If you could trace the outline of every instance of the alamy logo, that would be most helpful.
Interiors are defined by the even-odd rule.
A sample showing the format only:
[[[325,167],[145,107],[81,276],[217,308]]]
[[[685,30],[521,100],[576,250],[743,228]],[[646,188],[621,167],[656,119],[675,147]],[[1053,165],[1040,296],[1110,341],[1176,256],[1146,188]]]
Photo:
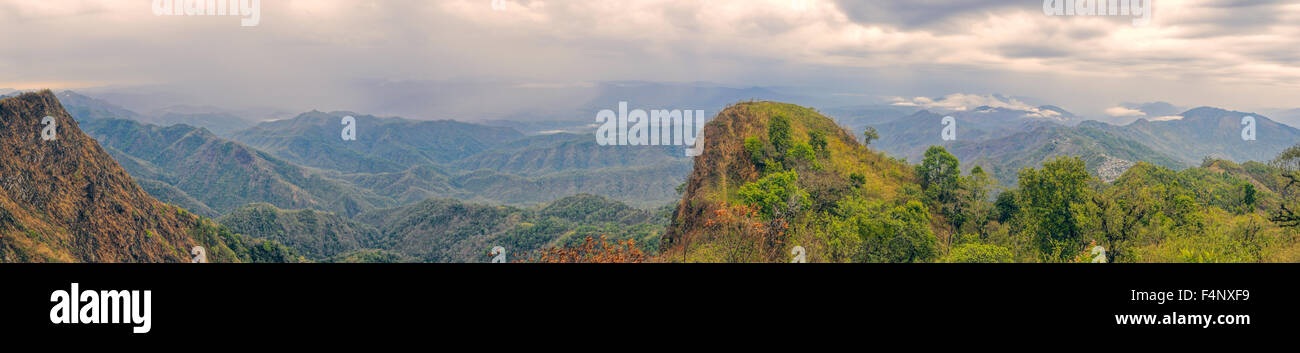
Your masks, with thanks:
[[[56,303],[52,308],[49,315],[50,323],[57,324],[134,324],[133,333],[148,333],[151,329],[151,290],[140,291],[112,290],[88,291],[80,292],[78,283],[72,283],[69,291],[57,290],[50,294],[50,302]]]
[[[356,128],[356,119],[352,116],[346,116],[341,119],[341,123],[344,127],[341,132],[341,137],[343,141],[357,141]]]
[[[704,144],[703,130],[706,118],[703,110],[653,110],[647,111],[639,109],[628,111],[628,102],[620,102],[618,112],[608,109],[599,111],[596,116],[596,122],[600,124],[596,134],[597,142],[600,146],[617,145],[648,146],[669,145],[690,146],[685,152],[685,156],[692,157],[701,155]]]
[[[1244,116],[1241,121],[1241,125],[1245,125],[1244,126],[1241,132],[1241,137],[1243,141],[1256,141],[1256,119],[1252,116]]]
[[[506,253],[506,249],[501,246],[495,246],[490,250],[489,255],[494,256],[491,260],[491,263],[507,263]]]
[[[941,137],[943,141],[955,141],[957,137],[957,126],[955,118],[951,116],[946,116],[942,118],[941,123],[944,127],[941,131]]]
[[[1134,26],[1146,26],[1151,22],[1153,7],[1152,0],[1043,0],[1043,13],[1049,16],[1133,16],[1132,22]]]
[[[192,259],[191,263],[208,263],[208,261],[205,248],[201,246],[196,246],[192,248],[191,253]]]
[[[41,139],[44,141],[53,141],[57,139],[57,122],[55,118],[51,116],[46,116],[42,119],[41,124],[45,126],[41,129]]]
[[[241,26],[248,27],[259,26],[261,14],[260,0],[153,0],[152,8],[154,16],[242,16]]]

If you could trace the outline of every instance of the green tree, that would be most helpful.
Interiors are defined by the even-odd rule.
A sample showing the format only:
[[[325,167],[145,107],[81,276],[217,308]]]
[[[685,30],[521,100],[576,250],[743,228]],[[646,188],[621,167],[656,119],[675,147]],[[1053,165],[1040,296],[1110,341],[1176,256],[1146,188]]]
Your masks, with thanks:
[[[876,129],[873,127],[867,126],[864,132],[864,146],[869,146],[872,142],[876,140],[880,137]]]
[[[988,201],[988,193],[994,182],[991,176],[985,173],[981,167],[975,166],[968,177],[960,177],[960,186],[956,193],[955,209],[951,220],[956,231],[960,232],[963,226],[971,226],[980,227],[990,219],[993,206]]]
[[[886,258],[893,262],[928,262],[937,255],[936,238],[929,226],[929,212],[923,204],[917,201],[909,201],[906,205],[894,207],[889,213],[886,233],[874,233],[878,240],[883,242]],[[891,231],[893,236],[888,236]]]
[[[1083,161],[1075,157],[1059,157],[1045,163],[1041,170],[1027,168],[1020,171],[1019,180],[1022,213],[1026,218],[1026,227],[1031,230],[1035,240],[1044,257],[1050,260],[1060,261],[1065,260],[1081,251],[1083,246],[1083,231],[1075,210],[1089,201],[1090,195],[1089,182],[1091,178],[1087,171]]]
[[[921,164],[916,167],[922,189],[931,200],[941,203],[948,203],[954,201],[956,189],[960,187],[959,182],[960,172],[958,159],[941,146],[931,146],[926,151]]]
[[[959,230],[965,219],[961,211],[961,204],[958,196],[961,192],[962,184],[958,159],[949,153],[941,146],[931,146],[925,153],[922,163],[916,167],[922,189],[929,204],[946,217],[955,230]]]
[[[743,185],[737,193],[743,203],[756,209],[764,219],[770,220],[788,217],[804,207],[808,204],[808,194],[798,186],[798,173],[793,170],[782,172],[772,173],[756,181]]]
[[[744,140],[743,148],[753,164],[757,167],[759,171],[764,171],[767,165],[766,161],[768,157],[765,144],[759,137],[749,137]]]
[[[768,126],[768,130],[769,140],[778,155],[784,155],[793,144],[791,129],[791,123],[789,119],[783,115],[778,114],[773,116],[769,119]]]
[[[1278,155],[1271,163],[1274,168],[1280,169],[1285,183],[1281,188],[1281,195],[1283,199],[1279,205],[1279,210],[1275,212],[1270,218],[1271,221],[1283,227],[1294,228],[1300,228],[1300,216],[1295,213],[1295,206],[1289,206],[1295,204],[1295,198],[1293,187],[1300,185],[1300,144],[1287,149]]]
[[[743,185],[737,193],[743,203],[757,210],[761,218],[767,221],[767,226],[761,237],[761,253],[766,261],[772,261],[780,256],[779,250],[783,249],[782,240],[793,221],[800,213],[810,205],[809,194],[800,188],[798,182],[799,176],[795,170],[772,173],[756,181]]]
[[[828,143],[825,136],[825,133],[819,130],[813,130],[809,132],[809,144],[813,149],[816,153],[826,153],[827,149]]]
[[[891,206],[881,201],[868,202],[859,197],[850,196],[842,199],[836,212],[843,217],[832,220],[829,228],[834,230],[832,236],[844,231],[856,233],[862,248],[856,259],[863,262],[927,262],[933,260],[937,254],[936,238],[929,226],[930,216],[924,204],[914,200],[898,206]],[[840,243],[852,243],[844,240]]]
[[[1257,201],[1257,192],[1253,184],[1247,182],[1243,183],[1241,187],[1243,195],[1242,202],[1243,212],[1251,212],[1255,209],[1255,205]]]
[[[808,144],[800,142],[801,143],[795,143],[793,147],[789,149],[788,156],[793,158],[788,158],[787,161],[798,161],[811,162],[815,160],[816,154],[814,148]]]

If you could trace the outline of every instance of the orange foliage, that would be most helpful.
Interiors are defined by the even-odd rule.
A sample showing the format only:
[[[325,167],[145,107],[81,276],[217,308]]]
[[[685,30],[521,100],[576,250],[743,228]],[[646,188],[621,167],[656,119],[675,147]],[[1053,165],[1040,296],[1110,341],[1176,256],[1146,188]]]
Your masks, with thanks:
[[[641,263],[650,262],[651,257],[638,248],[634,240],[627,240],[619,242],[609,242],[604,234],[598,240],[588,236],[583,243],[576,246],[551,248],[542,251],[534,258],[524,261],[539,263]]]

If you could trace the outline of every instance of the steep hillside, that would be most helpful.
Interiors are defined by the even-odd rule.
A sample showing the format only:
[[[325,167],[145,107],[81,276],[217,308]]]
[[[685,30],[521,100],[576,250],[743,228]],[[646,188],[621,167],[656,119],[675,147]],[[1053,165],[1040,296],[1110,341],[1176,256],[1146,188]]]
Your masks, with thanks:
[[[722,111],[704,129],[706,144],[702,155],[695,158],[695,164],[665,240],[664,260],[722,262],[787,261],[792,246],[803,246],[810,261],[850,261],[867,255],[857,234],[850,235],[826,228],[841,223],[830,221],[824,217],[858,214],[868,218],[870,213],[854,211],[851,205],[868,204],[870,209],[916,206],[918,192],[913,167],[866,148],[833,121],[813,110],[795,105],[770,102],[748,102],[734,105]],[[773,123],[788,126],[776,128]]]
[[[380,118],[348,112],[323,113],[314,111],[302,114],[293,119],[267,122],[233,134],[233,138],[293,163],[351,173],[401,172],[415,165],[448,163],[523,137],[519,132],[509,128],[495,127],[446,120],[436,121],[416,121],[397,118]],[[346,116],[356,117],[356,141],[343,141],[341,119]]]
[[[156,187],[151,189],[165,193],[156,194],[178,204],[192,204],[191,200],[199,201],[196,210],[211,209],[218,213],[225,213],[252,202],[264,202],[288,209],[312,208],[352,215],[368,210],[396,205],[392,200],[352,186],[343,181],[328,178],[239,143],[222,139],[204,129],[183,125],[160,127],[127,120],[101,119],[85,124],[88,133],[100,141],[135,178],[160,182],[174,187],[187,195],[172,195],[174,190]]]
[[[44,91],[0,100],[0,250],[0,261],[11,262],[188,262],[192,246],[206,246],[210,261],[256,261],[291,260],[293,256],[273,243],[263,247],[261,242],[235,235],[179,208],[158,202],[133,182],[130,177],[95,141],[80,130],[79,125],[64,109],[52,92]],[[42,119],[45,115],[53,117],[57,125],[57,139],[50,141],[42,140]]]

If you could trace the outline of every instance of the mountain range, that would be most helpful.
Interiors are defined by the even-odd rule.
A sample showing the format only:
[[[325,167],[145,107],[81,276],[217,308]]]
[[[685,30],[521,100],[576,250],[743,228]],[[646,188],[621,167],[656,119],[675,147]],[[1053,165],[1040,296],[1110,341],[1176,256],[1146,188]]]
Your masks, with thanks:
[[[232,140],[212,131],[220,125],[228,129],[246,124],[246,119],[222,125],[229,113],[198,107],[176,107],[161,116],[146,117],[98,99],[67,91],[60,93],[76,105],[74,117],[87,122],[87,129],[152,195],[213,218],[252,202],[264,202],[288,209],[309,208],[349,215],[441,196],[480,202],[525,205],[544,203],[581,192],[599,194],[644,207],[658,207],[677,198],[676,188],[690,168],[680,149],[609,147],[596,145],[593,135],[565,133],[524,135],[511,128],[450,121],[417,121],[398,118],[382,118],[348,112],[308,112],[291,119],[266,122],[228,133]],[[339,120],[348,114],[357,117],[360,132],[358,141],[341,141]],[[149,123],[170,118],[203,125],[178,124],[159,126]],[[223,187],[235,192],[212,192]]]
[[[1004,186],[1014,186],[1023,169],[1037,167],[1060,156],[1078,156],[1090,173],[1108,182],[1120,179],[1131,167],[1185,169],[1216,158],[1239,162],[1268,160],[1300,139],[1300,131],[1257,114],[1204,107],[1121,125],[1085,120],[1059,107],[979,107],[959,111],[863,106],[838,111],[854,123],[874,126],[881,137],[864,148],[857,140],[862,130],[848,129],[814,109],[774,102],[741,102],[723,110],[705,129],[706,155],[688,160],[679,146],[600,146],[591,133],[536,131],[565,124],[470,123],[450,120],[422,121],[347,112],[306,112],[290,119],[256,122],[216,109],[178,107],[146,116],[75,92],[41,92],[4,99],[0,137],[0,181],[6,189],[0,200],[0,261],[186,262],[190,246],[207,246],[215,261],[387,261],[468,262],[487,261],[486,249],[504,245],[514,258],[600,236],[631,241],[671,259],[691,261],[767,261],[775,258],[771,251],[794,240],[826,245],[807,230],[791,230],[795,240],[770,237],[772,227],[813,225],[757,222],[761,228],[719,233],[718,213],[750,196],[741,186],[760,182],[778,166],[798,174],[799,186],[811,196],[810,211],[841,216],[846,208],[900,218],[919,191],[915,167],[931,144],[945,146],[967,171],[978,165]],[[794,143],[813,146],[810,159],[771,153],[777,143],[752,151],[750,138],[766,136],[776,115],[789,119]],[[60,139],[41,142],[40,116],[54,116]],[[957,120],[957,141],[944,141],[939,137],[944,115]],[[1241,140],[1241,116],[1254,115],[1257,140]],[[358,139],[345,142],[340,135],[343,117],[355,117]],[[838,195],[853,194],[872,203],[847,206]],[[758,234],[759,244],[728,238],[726,234]],[[936,215],[931,221],[946,233],[948,217]],[[1137,107],[1154,111],[1171,107],[1149,105]],[[756,159],[763,152],[775,160]]]
[[[188,206],[197,213],[213,217],[253,202],[267,202],[280,207],[295,209],[309,208],[332,211],[352,215],[371,209],[396,206],[394,201],[343,181],[329,178],[305,168],[285,161],[237,142],[221,139],[207,130],[186,125],[158,126],[120,119],[98,119],[85,124],[86,130],[137,179],[148,185],[155,185],[156,196],[166,201]]]
[[[1206,157],[1226,159],[1237,162],[1266,161],[1300,140],[1300,131],[1258,114],[1202,107],[1155,119],[1140,118],[1126,125],[1117,125],[1091,120],[1084,120],[1056,106],[1041,106],[1034,110],[984,107],[961,111],[937,111],[923,110],[888,122],[871,125],[878,130],[880,138],[871,144],[892,156],[918,162],[929,145],[945,146],[969,168],[978,165],[992,172],[1003,185],[1013,184],[1020,169],[1038,165],[1050,158],[1062,155],[1078,156],[1086,161],[1089,171],[1107,181],[1114,180],[1130,166],[1141,161],[1176,169],[1197,165]],[[941,138],[942,118],[951,115],[956,121],[956,140],[946,141]],[[1245,116],[1256,117],[1256,140],[1243,141],[1241,120]],[[1158,102],[1131,106],[1157,113],[1166,113],[1176,107]],[[1045,118],[1043,112],[1055,112],[1052,119]]]

